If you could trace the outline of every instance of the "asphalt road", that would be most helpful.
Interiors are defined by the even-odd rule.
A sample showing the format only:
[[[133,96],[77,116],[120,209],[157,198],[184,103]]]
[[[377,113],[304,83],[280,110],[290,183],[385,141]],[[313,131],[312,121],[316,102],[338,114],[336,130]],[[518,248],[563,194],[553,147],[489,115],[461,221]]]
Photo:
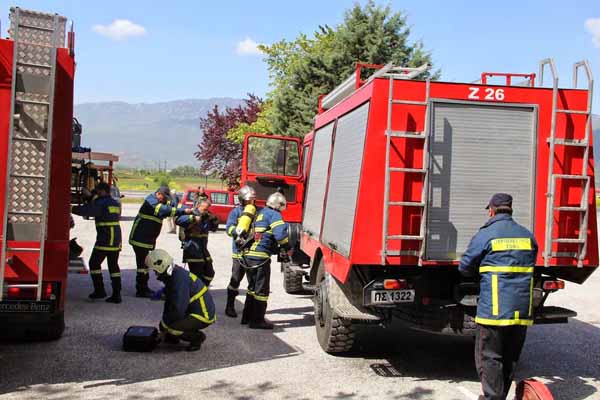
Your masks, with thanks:
[[[358,353],[343,357],[326,355],[319,347],[313,326],[312,303],[309,296],[288,296],[283,291],[280,272],[274,267],[268,317],[278,325],[274,332],[249,330],[223,314],[230,267],[230,242],[220,230],[209,239],[217,273],[212,291],[218,308],[218,322],[206,330],[208,338],[200,352],[189,353],[176,348],[162,347],[150,354],[126,353],[120,350],[122,336],[129,325],[156,325],[160,318],[162,303],[134,297],[134,257],[130,247],[125,244],[120,261],[124,278],[124,302],[119,305],[87,301],[87,294],[91,291],[89,275],[69,275],[67,310],[67,328],[62,340],[46,343],[0,343],[0,399],[140,399],[144,398],[161,399],[406,399],[467,400],[476,399],[479,388],[472,355],[473,341],[468,338],[451,337],[412,332],[401,327],[379,328],[358,334]],[[551,298],[550,303],[578,310],[580,316],[565,325],[537,326],[530,329],[518,372],[518,378],[536,376],[548,383],[557,400],[600,399],[600,272],[582,286],[568,284],[567,289]],[[93,222],[77,218],[74,234],[85,248],[87,257],[94,241]],[[179,257],[181,253],[176,236],[163,231],[158,244]],[[125,204],[124,237],[128,235],[137,206]],[[244,296],[239,296],[236,307],[240,312]],[[152,278],[151,284],[157,289],[158,283]]]

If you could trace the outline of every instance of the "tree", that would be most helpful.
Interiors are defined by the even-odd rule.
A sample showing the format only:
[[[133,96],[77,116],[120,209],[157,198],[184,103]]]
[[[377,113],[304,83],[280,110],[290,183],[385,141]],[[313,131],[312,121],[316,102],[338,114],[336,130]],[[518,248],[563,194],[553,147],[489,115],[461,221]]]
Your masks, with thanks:
[[[239,123],[227,132],[227,138],[234,143],[242,143],[246,133],[273,134],[270,120],[273,109],[272,104],[267,101],[262,103],[261,109],[257,116],[257,119],[251,124],[244,122]]]
[[[301,136],[312,130],[319,95],[328,93],[354,72],[356,62],[383,64],[392,62],[396,65],[417,66],[431,62],[430,54],[425,51],[421,42],[409,44],[408,39],[410,32],[405,16],[400,12],[393,12],[390,6],[379,6],[372,0],[363,6],[357,4],[345,12],[344,21],[334,28],[321,25],[311,38],[302,33],[293,41],[281,40],[269,46],[263,45],[259,48],[265,53],[270,75],[272,90],[268,96],[273,105],[269,117],[272,133]]]
[[[200,162],[200,171],[218,175],[219,178],[227,182],[230,187],[238,187],[241,171],[242,147],[240,143],[234,143],[227,138],[227,132],[242,123],[251,124],[256,121],[263,103],[262,99],[249,93],[247,98],[242,105],[233,108],[228,107],[223,111],[216,106],[205,117],[200,119],[200,127],[203,132],[202,140],[195,155]]]

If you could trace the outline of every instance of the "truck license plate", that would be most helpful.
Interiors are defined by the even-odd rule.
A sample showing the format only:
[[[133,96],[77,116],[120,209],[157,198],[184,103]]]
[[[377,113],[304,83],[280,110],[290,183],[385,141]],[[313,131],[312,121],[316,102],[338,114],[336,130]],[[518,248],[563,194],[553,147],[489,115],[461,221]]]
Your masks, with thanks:
[[[401,303],[414,302],[415,292],[414,290],[376,290],[371,292],[371,302],[374,304],[386,304]]]

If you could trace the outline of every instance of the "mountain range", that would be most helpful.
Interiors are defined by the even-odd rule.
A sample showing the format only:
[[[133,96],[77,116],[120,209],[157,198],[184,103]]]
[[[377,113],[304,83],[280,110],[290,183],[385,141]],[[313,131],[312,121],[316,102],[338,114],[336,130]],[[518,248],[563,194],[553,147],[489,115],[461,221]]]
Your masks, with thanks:
[[[242,103],[242,100],[233,98],[212,98],[208,99],[192,99],[155,103],[100,102],[96,103],[83,103],[75,106],[74,114],[83,127],[82,146],[91,147],[93,151],[114,153],[120,156],[119,166],[145,168],[157,168],[160,160],[162,167],[167,161],[167,168],[183,165],[196,165],[194,154],[203,135],[199,127],[199,119],[205,116],[216,104],[219,108],[234,107]]]

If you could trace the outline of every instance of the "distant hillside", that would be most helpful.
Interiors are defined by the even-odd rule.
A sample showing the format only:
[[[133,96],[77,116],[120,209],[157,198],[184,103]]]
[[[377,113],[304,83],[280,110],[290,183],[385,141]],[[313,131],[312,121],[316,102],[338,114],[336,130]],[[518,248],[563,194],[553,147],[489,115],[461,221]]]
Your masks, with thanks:
[[[134,104],[117,102],[83,103],[75,106],[75,115],[83,126],[82,145],[100,151],[116,153],[120,156],[120,165],[135,167],[157,167],[157,160],[166,161],[168,168],[183,165],[192,165],[196,162],[193,154],[200,142],[202,133],[199,128],[199,121],[216,103],[219,107],[238,106],[242,101],[238,99],[228,98],[213,98],[209,99],[192,99],[150,104],[144,103]]]

